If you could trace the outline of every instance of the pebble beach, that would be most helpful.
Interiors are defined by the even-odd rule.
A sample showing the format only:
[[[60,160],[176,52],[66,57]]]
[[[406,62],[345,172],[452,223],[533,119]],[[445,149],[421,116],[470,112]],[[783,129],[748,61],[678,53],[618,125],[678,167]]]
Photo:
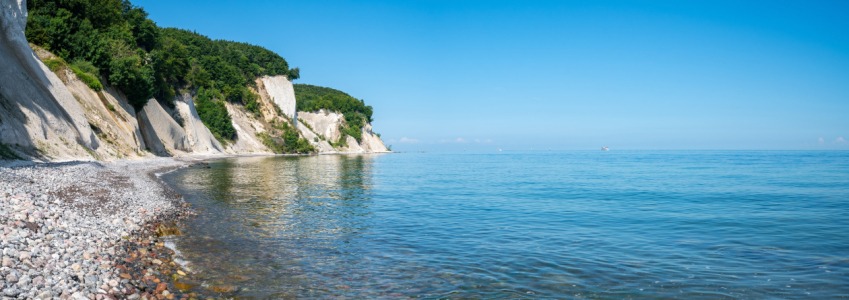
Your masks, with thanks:
[[[191,274],[173,261],[173,250],[168,249],[160,236],[174,233],[180,220],[193,214],[181,197],[158,179],[157,174],[195,163],[171,158],[158,158],[140,161],[43,163],[12,167],[0,167],[0,250],[2,254],[2,267],[0,271],[0,299],[193,299],[200,296],[188,291],[195,286],[190,280]]]

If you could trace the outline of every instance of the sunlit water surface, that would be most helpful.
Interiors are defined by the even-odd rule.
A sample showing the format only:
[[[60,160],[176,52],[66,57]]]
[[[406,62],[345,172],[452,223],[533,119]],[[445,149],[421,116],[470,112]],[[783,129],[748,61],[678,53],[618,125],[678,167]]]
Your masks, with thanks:
[[[725,298],[787,298],[834,299],[849,295],[849,152],[666,151],[600,152],[502,152],[484,153],[447,153],[234,158],[211,162],[212,169],[191,167],[162,176],[202,212],[174,243],[196,273],[192,278],[207,285],[233,284],[241,288],[234,296],[241,299],[320,298],[604,298],[710,299]]]

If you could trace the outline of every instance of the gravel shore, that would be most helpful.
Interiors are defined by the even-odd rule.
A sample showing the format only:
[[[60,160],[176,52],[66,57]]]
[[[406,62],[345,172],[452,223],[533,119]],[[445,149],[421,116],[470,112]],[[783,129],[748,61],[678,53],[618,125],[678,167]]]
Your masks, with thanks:
[[[146,252],[149,250],[167,256],[168,252],[156,238],[156,232],[160,224],[188,214],[181,197],[155,177],[154,173],[160,173],[193,163],[171,158],[158,158],[139,161],[46,163],[15,167],[0,167],[0,250],[2,254],[2,267],[0,271],[0,299],[168,299],[193,298],[195,294],[182,294],[172,288],[178,274],[186,275],[176,267],[166,266],[171,259]],[[156,277],[171,275],[174,279],[168,284]]]

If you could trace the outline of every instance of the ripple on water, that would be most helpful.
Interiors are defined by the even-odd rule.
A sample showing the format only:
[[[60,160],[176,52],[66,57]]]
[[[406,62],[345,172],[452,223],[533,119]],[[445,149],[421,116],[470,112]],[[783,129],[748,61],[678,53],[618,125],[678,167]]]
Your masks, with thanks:
[[[600,298],[834,298],[849,295],[846,277],[849,266],[849,225],[845,208],[849,199],[849,154],[838,152],[683,151],[575,152],[492,154],[404,154],[361,156],[269,157],[238,158],[215,161],[212,169],[188,168],[162,175],[204,214],[187,225],[184,235],[165,244],[180,250],[178,259],[196,270],[191,276],[209,286],[239,285],[238,298],[389,298],[412,297],[479,298],[595,297]]]

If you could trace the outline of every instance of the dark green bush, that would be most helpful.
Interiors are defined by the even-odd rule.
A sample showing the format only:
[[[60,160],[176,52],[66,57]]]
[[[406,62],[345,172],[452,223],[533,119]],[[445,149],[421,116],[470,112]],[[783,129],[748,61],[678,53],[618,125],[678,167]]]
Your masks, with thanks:
[[[129,102],[136,111],[140,111],[146,105],[148,100],[153,96],[155,90],[153,72],[152,68],[148,65],[144,64],[142,58],[137,56],[132,56],[113,61],[111,68],[112,73],[109,77],[109,82],[118,87],[126,95]]]
[[[54,59],[50,60],[44,61],[45,64],[51,71],[56,72],[60,70],[63,67],[67,66],[65,62],[61,59]]]
[[[297,130],[292,126],[284,122],[276,122],[272,124],[273,128],[280,130],[283,133],[279,136],[274,136],[264,133],[257,134],[257,135],[269,149],[276,153],[300,153],[304,154],[309,153],[315,153],[315,149],[306,138],[299,137]]]
[[[70,68],[80,80],[87,84],[92,90],[96,91],[100,91],[103,87],[101,82],[94,75],[88,74],[84,72],[71,64]]]
[[[195,104],[199,117],[204,124],[223,145],[232,140],[236,138],[236,132],[231,119],[223,102],[216,100],[218,93],[213,90],[207,90],[200,87]]]
[[[92,63],[82,59],[77,59],[73,60],[70,64],[70,66],[75,67],[81,71],[82,72],[95,75],[100,74],[100,72],[99,68],[95,67]]]

